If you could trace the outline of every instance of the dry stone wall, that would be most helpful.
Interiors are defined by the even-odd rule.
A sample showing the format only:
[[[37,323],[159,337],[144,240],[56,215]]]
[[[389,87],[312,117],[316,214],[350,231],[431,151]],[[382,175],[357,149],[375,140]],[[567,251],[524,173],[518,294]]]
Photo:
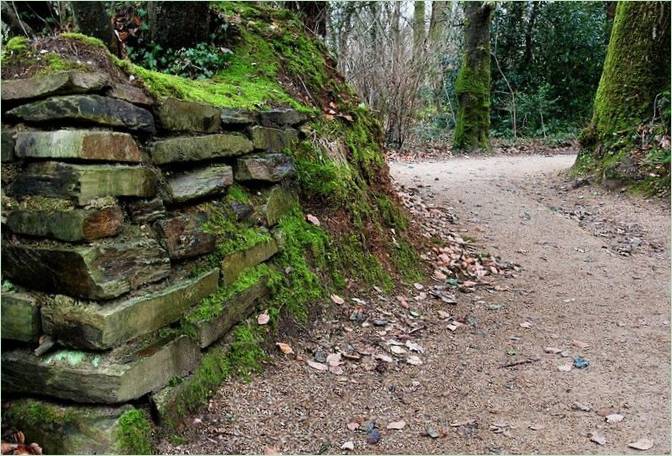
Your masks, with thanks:
[[[120,440],[123,414],[147,404],[149,396],[162,397],[162,389],[174,379],[190,374],[199,364],[203,351],[226,335],[235,324],[246,318],[269,292],[264,276],[244,287],[234,287],[242,273],[272,258],[281,248],[278,220],[293,204],[292,178],[295,172],[293,160],[283,152],[297,140],[306,115],[287,108],[256,112],[227,109],[174,99],[152,100],[138,86],[114,84],[102,73],[65,72],[2,83],[3,121],[2,129],[3,201],[2,278],[11,285],[2,295],[2,390],[11,416],[31,440],[42,443],[48,453],[131,452]],[[203,268],[205,257],[211,258],[222,240],[210,227],[209,204],[223,208],[242,229],[253,227],[269,234],[251,245],[232,246],[214,267]],[[171,330],[207,297],[227,286],[235,290],[219,314],[195,323],[194,335]],[[250,191],[257,206],[225,197],[234,183]],[[45,428],[31,413],[61,417]],[[94,427],[98,436],[90,439],[90,428]]]

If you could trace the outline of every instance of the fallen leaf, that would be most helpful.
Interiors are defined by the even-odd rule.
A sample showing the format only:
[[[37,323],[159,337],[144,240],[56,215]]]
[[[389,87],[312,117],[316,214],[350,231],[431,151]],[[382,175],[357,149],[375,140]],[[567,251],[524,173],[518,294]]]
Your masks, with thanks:
[[[606,443],[606,437],[598,431],[594,431],[589,434],[590,441],[591,441],[599,445],[605,445]]]
[[[390,351],[394,354],[399,355],[405,354],[406,352],[407,351],[403,348],[397,345],[393,345],[390,347]]]
[[[401,430],[406,426],[406,422],[402,420],[398,421],[392,422],[387,425],[387,429],[392,430]]]
[[[434,278],[438,280],[446,280],[447,278],[446,274],[445,274],[439,270],[435,270],[433,274]]]
[[[420,353],[424,353],[424,348],[418,344],[413,342],[409,340],[407,340],[405,344],[408,349],[414,352]]]
[[[554,354],[558,354],[562,352],[562,350],[556,347],[545,347],[544,350],[545,353]]]
[[[573,345],[579,348],[584,349],[588,348],[590,345],[587,343],[583,342],[579,340],[574,339],[572,342]]]
[[[288,344],[280,342],[277,342],[276,345],[280,350],[282,353],[287,354],[294,354],[293,350]]]
[[[528,329],[532,327],[532,324],[529,322],[525,321],[525,322],[520,323],[520,327],[527,329]]]
[[[268,456],[273,456],[280,455],[280,454],[279,450],[275,447],[266,447],[264,450],[264,454]]]
[[[568,372],[572,370],[573,365],[570,363],[566,364],[565,364],[558,366],[558,370],[562,372]]]
[[[335,294],[332,294],[330,297],[332,301],[333,302],[338,305],[341,305],[345,303],[345,300],[339,296]]]
[[[642,438],[635,442],[631,443],[628,444],[628,447],[635,449],[644,451],[652,448],[654,445],[653,441],[647,438]]]
[[[343,375],[344,371],[342,367],[340,366],[328,366],[328,371],[336,375]]]
[[[357,430],[360,426],[361,425],[357,422],[354,422],[354,421],[347,424],[347,428],[351,431],[353,431]]]
[[[450,314],[447,312],[440,310],[439,309],[438,314],[441,319],[446,319],[450,318]]]
[[[406,360],[407,363],[416,366],[418,366],[423,364],[422,360],[417,356],[415,355],[410,355]]]
[[[257,321],[259,325],[265,325],[269,323],[270,319],[270,317],[266,311],[264,311],[264,312],[258,315]]]
[[[341,447],[342,450],[346,450],[350,451],[354,450],[354,442],[350,441],[347,441],[343,443]]]
[[[306,216],[306,220],[310,223],[316,226],[320,226],[321,224],[318,218],[315,216],[311,214],[307,214]]]
[[[380,360],[384,362],[389,363],[393,362],[393,358],[388,355],[382,354],[376,354],[374,357],[374,359]]]
[[[327,371],[329,367],[325,364],[318,362],[310,360],[307,360],[307,364],[311,367],[317,370],[322,371]]]
[[[617,423],[623,421],[624,417],[624,416],[620,414],[614,413],[615,414],[610,414],[605,417],[606,422],[609,423]]]
[[[542,424],[533,424],[529,426],[529,429],[536,431],[545,429],[545,426]]]
[[[342,363],[341,358],[341,354],[339,353],[331,353],[333,354],[329,354],[326,358],[326,361],[329,366],[334,366],[332,367],[338,366]]]

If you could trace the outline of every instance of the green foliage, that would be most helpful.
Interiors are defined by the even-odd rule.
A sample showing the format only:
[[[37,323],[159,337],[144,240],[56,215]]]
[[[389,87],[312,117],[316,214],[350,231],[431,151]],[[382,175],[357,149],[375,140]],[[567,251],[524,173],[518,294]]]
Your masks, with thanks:
[[[103,50],[107,51],[107,46],[100,39],[82,34],[80,33],[66,32],[59,35],[62,37],[67,39],[76,40],[88,45],[91,46],[103,49]]]
[[[145,413],[138,409],[133,409],[125,412],[119,417],[115,436],[117,441],[118,448],[122,454],[152,454],[152,430],[150,421]]]
[[[30,43],[28,38],[24,36],[17,36],[8,40],[4,47],[3,52],[19,53],[28,50]]]
[[[591,114],[592,103],[601,73],[607,41],[607,21],[604,5],[596,2],[508,2],[498,4],[492,23],[492,47],[502,71],[515,92],[519,136],[570,136],[576,132],[579,126],[585,125]],[[491,94],[493,109],[491,119],[493,136],[512,136],[511,94],[504,78],[493,61]],[[544,128],[541,127],[540,110],[544,118]]]
[[[455,83],[455,92],[459,102],[459,107],[457,115],[453,141],[454,147],[461,150],[489,150],[490,104],[490,74],[489,59],[485,60],[479,65],[468,64],[468,60],[465,56]]]
[[[271,236],[267,229],[260,227],[251,227],[240,224],[235,221],[235,217],[230,207],[222,202],[214,201],[203,205],[202,209],[207,213],[208,219],[203,228],[205,232],[216,236],[216,249],[214,262],[220,262],[223,256],[236,251],[248,248],[258,243],[270,240]],[[230,197],[231,198],[239,197],[244,198],[242,189],[235,189]]]
[[[194,48],[184,48],[175,50],[171,49],[164,50],[157,44],[147,48],[136,50],[129,48],[129,57],[133,61],[150,70],[176,75],[192,79],[204,79],[211,78],[218,71],[225,66],[230,59],[231,50],[203,43],[198,43]]]

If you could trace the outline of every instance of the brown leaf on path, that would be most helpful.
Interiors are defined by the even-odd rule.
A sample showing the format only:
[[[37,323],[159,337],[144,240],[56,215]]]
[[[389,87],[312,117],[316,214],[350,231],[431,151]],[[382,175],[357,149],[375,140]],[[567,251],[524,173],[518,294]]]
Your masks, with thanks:
[[[328,371],[336,375],[343,375],[344,371],[342,367],[338,366],[328,366]]]
[[[400,421],[391,422],[387,425],[387,429],[390,430],[401,430],[406,426],[406,422],[403,420],[398,420]]]
[[[651,449],[654,445],[653,441],[647,438],[643,438],[628,444],[628,447],[635,449],[644,451],[647,450]]]
[[[476,421],[477,420],[473,418],[471,419],[467,419],[462,421],[452,422],[448,425],[451,427],[458,427],[470,425],[475,423]]]
[[[269,323],[270,319],[270,317],[266,311],[265,311],[258,315],[257,320],[258,324],[261,325],[265,325]]]
[[[274,456],[279,455],[281,454],[277,448],[275,447],[267,447],[265,448],[264,449],[264,454],[268,456]]]
[[[526,321],[521,323],[520,322],[520,327],[527,329],[529,329],[533,326],[532,325],[530,322]]]
[[[574,339],[573,341],[572,339],[572,345],[573,345],[579,348],[584,349],[588,348],[590,345],[590,344],[583,342],[579,340]]]
[[[292,348],[287,344],[282,342],[276,342],[276,346],[279,348],[282,353],[287,354],[294,354],[294,352]]]
[[[330,297],[332,301],[333,302],[338,305],[341,305],[345,303],[345,300],[339,296],[335,294],[332,294]]]
[[[357,430],[360,426],[361,425],[357,422],[354,421],[347,424],[347,428],[351,431],[353,431]]]
[[[562,350],[556,347],[545,347],[544,350],[545,353],[554,354],[558,354],[562,352]]]
[[[347,441],[342,444],[341,449],[344,450],[350,451],[354,450],[354,442],[350,441]]]
[[[330,367],[334,367],[338,366],[342,364],[341,357],[341,353],[331,353],[326,357],[326,361],[327,363]]]
[[[416,366],[418,366],[423,364],[422,360],[417,356],[415,355],[410,355],[406,360],[407,363]]]
[[[591,441],[599,445],[605,445],[606,443],[606,437],[598,431],[594,431],[589,434],[590,441]]]
[[[319,371],[327,371],[329,367],[325,364],[310,360],[307,360],[307,364],[314,369],[318,370]]]

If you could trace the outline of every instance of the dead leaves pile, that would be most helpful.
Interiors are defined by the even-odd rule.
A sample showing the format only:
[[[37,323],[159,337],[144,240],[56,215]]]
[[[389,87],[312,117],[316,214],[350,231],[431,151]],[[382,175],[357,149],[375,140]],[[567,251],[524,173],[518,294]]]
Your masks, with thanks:
[[[1,444],[2,455],[42,455],[42,448],[37,443],[25,444],[25,436],[22,431],[11,432],[11,431],[3,436],[4,438]]]

